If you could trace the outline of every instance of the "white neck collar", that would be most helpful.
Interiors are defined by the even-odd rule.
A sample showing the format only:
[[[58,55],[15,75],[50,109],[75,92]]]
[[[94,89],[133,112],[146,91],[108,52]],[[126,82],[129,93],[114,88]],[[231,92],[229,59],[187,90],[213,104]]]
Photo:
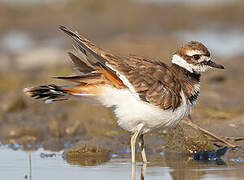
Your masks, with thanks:
[[[174,54],[172,58],[172,63],[175,64],[180,65],[178,66],[182,67],[192,73],[193,73],[193,69],[192,65],[186,62],[183,58],[176,54]]]

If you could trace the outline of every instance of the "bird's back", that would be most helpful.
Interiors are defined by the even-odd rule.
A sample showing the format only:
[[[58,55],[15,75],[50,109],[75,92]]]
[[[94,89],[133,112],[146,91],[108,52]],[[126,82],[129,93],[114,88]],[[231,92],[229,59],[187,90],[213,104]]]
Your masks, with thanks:
[[[151,60],[146,58],[134,56],[126,57],[119,57],[109,53],[97,47],[87,39],[77,34],[62,26],[59,28],[73,38],[75,42],[76,53],[69,53],[69,55],[80,74],[76,76],[60,77],[56,78],[74,82],[75,85],[62,86],[62,87],[54,85],[40,86],[29,89],[26,89],[26,93],[33,97],[40,98],[45,98],[47,102],[63,100],[72,96],[98,101],[105,106],[113,108],[115,113],[118,118],[118,122],[121,127],[129,131],[133,132],[135,127],[140,123],[144,123],[144,128],[143,133],[162,126],[166,127],[174,125],[190,112],[191,106],[188,102],[186,94],[183,90],[182,79],[177,76],[177,72],[171,67],[159,61]],[[89,58],[88,54],[92,54],[93,58]]]

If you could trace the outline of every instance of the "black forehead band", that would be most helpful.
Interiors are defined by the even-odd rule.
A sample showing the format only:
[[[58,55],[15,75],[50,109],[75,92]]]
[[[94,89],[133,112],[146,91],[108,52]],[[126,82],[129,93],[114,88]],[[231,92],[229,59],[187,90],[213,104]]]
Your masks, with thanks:
[[[205,56],[210,57],[210,53],[208,52],[206,52]]]

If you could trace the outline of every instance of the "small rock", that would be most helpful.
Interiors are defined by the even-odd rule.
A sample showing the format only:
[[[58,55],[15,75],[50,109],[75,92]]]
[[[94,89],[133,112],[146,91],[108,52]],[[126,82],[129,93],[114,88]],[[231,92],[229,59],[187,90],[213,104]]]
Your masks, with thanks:
[[[185,124],[181,123],[176,126],[168,131],[166,145],[165,144],[165,149],[171,151],[177,151],[188,154],[192,154],[198,151],[203,150],[215,150],[215,148],[211,142],[208,139],[202,132],[195,129]]]
[[[195,160],[210,161],[216,161],[220,159],[222,155],[223,156],[226,153],[228,149],[227,147],[222,147],[224,148],[221,148],[215,151],[204,151],[202,150],[197,152],[193,155],[193,159]]]
[[[97,165],[106,162],[110,159],[110,151],[105,147],[101,144],[96,144],[91,142],[87,142],[89,143],[81,145],[78,147],[72,148],[65,151],[65,159],[66,159],[68,163],[72,164],[87,165]]]

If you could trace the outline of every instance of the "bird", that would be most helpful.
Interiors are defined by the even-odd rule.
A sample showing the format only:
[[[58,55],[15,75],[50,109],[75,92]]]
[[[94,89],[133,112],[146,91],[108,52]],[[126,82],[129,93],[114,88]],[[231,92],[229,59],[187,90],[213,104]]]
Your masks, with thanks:
[[[75,97],[94,103],[99,103],[104,106],[112,109],[117,118],[117,122],[120,127],[132,134],[130,141],[131,147],[131,162],[135,164],[136,144],[138,143],[142,158],[143,163],[147,163],[144,140],[144,135],[158,129],[167,129],[172,127],[189,115],[193,107],[196,103],[200,92],[200,81],[201,73],[213,68],[224,69],[224,66],[216,63],[211,59],[209,50],[200,42],[196,41],[190,41],[177,48],[172,57],[172,63],[168,65],[159,60],[154,60],[140,56],[132,55],[124,57],[115,55],[100,48],[95,45],[83,36],[75,32],[64,26],[60,25],[59,29],[69,36],[74,42],[74,50],[67,53],[80,74],[69,76],[59,76],[55,78],[71,82],[70,84],[61,86],[54,84],[42,85],[24,89],[25,94],[36,99],[42,99],[47,103],[66,100],[70,98]]]

